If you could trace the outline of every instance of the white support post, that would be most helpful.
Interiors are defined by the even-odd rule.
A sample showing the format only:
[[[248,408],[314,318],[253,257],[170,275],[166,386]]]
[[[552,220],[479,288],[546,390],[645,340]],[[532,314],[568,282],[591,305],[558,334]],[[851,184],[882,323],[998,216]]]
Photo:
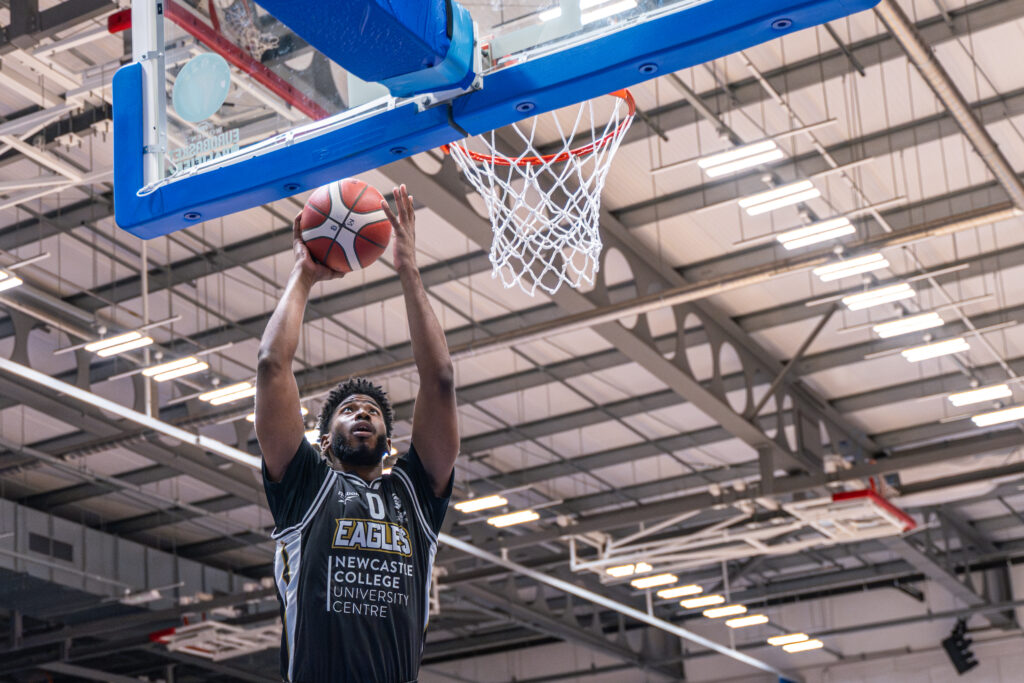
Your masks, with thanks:
[[[163,179],[166,147],[166,92],[164,42],[164,0],[137,0],[132,3],[132,40],[133,60],[142,65],[144,142],[143,159],[143,184],[148,185]]]

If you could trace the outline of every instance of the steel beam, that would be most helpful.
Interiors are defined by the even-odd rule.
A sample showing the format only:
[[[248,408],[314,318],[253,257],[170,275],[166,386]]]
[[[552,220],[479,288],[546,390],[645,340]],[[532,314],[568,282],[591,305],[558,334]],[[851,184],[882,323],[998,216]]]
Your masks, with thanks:
[[[124,518],[105,524],[103,528],[108,533],[125,536],[129,536],[166,525],[197,518],[202,514],[200,510],[212,514],[242,507],[253,504],[236,496],[228,494],[193,502],[190,506],[199,510],[175,507],[132,517]]]
[[[531,569],[488,552],[472,544],[461,541],[445,534],[441,534],[438,539],[447,546],[466,554],[480,559],[558,590],[619,613],[638,621],[726,656],[752,667],[796,682],[804,680],[797,674],[785,672],[763,661],[722,645],[686,629],[580,586]]]
[[[248,670],[220,662],[216,662],[203,658],[196,657],[177,651],[166,650],[150,644],[147,648],[161,657],[211,672],[216,675],[216,681],[234,680],[245,681],[249,683],[279,683],[281,677],[275,673],[267,674]]]
[[[708,391],[685,367],[666,358],[653,344],[649,334],[640,329],[632,330],[615,321],[594,323],[593,329],[632,360],[638,363],[753,449],[771,448],[781,461],[812,471],[821,465],[803,449],[792,451],[781,442],[770,438],[756,425],[732,409],[722,392]],[[490,227],[469,204],[457,172],[451,165],[443,166],[440,172],[433,176],[423,172],[412,162],[403,161],[394,163],[381,170],[396,180],[400,178],[417,188],[420,198],[446,217],[469,238],[481,246],[488,245],[492,238]],[[635,277],[644,277],[650,291],[679,285],[685,281],[667,268],[662,273],[655,265],[658,261],[649,257],[635,241],[629,239],[621,225],[606,215],[601,219],[606,249],[618,249],[629,261]],[[708,302],[700,301],[693,306],[706,328],[711,327],[740,353],[773,366],[778,372],[778,362],[768,356],[726,318],[712,308]],[[598,309],[608,303],[606,287],[600,283],[589,297],[565,286],[552,297],[560,309],[571,316]],[[814,411],[813,405],[803,400],[802,393],[794,393],[793,398],[797,411]],[[858,435],[860,431],[840,424],[842,432]],[[834,416],[822,416],[837,422]]]
[[[0,56],[17,49],[23,49],[34,45],[44,38],[49,37],[78,24],[116,9],[118,3],[107,0],[65,0],[46,10],[38,11],[38,3],[25,0],[11,0],[11,23],[0,35]],[[18,20],[20,16],[28,15],[25,21]]]
[[[682,680],[682,669],[678,666],[659,665],[619,641],[608,638],[601,630],[598,613],[594,614],[595,623],[588,630],[575,623],[575,617],[570,614],[556,615],[547,610],[526,604],[521,600],[509,597],[499,592],[479,586],[466,584],[455,588],[456,593],[473,602],[478,602],[490,610],[496,610],[508,614],[513,620],[530,628],[559,639],[574,642],[605,656],[610,656],[641,670],[672,680]]]
[[[36,665],[39,669],[75,678],[110,683],[139,683],[139,679],[112,673],[65,662],[52,662],[46,664]]]
[[[875,7],[875,12],[888,27],[891,33],[904,50],[923,78],[954,119],[976,152],[1019,209],[1024,209],[1024,186],[1011,165],[987,131],[971,111],[970,105],[932,51],[933,47],[923,38],[903,11],[894,0],[881,0]]]
[[[316,371],[300,375],[300,385],[307,389],[319,384],[331,384],[338,377],[377,365],[396,356],[411,358],[408,343],[388,349],[385,354],[369,354],[336,362]],[[481,323],[498,334],[555,319],[559,316],[557,309],[551,303]],[[240,323],[250,329],[248,333],[235,327],[222,327],[194,335],[199,342],[209,345],[242,340],[252,334],[258,335],[268,316],[264,315]],[[740,317],[738,321],[748,332],[760,329],[764,326],[789,322],[811,314],[803,305],[784,308],[791,316],[780,320],[776,310],[760,315],[756,313]],[[957,208],[967,203],[973,205],[984,200],[984,187],[966,196],[959,195],[937,199],[932,203],[907,208],[918,216],[922,210],[927,217],[932,207]],[[476,338],[476,327],[471,325],[448,332],[449,344],[456,345]],[[95,364],[90,381],[100,381],[116,371],[113,363],[107,361]],[[716,267],[713,262],[705,265],[686,268],[681,271],[688,277],[705,277],[709,275],[708,270]],[[163,419],[173,422],[184,415],[184,406],[179,406],[162,412]],[[1009,250],[991,256],[1002,263],[1017,257],[1016,251]],[[208,419],[217,420],[230,413],[230,409],[210,411]],[[773,257],[770,252],[752,261],[770,263]],[[745,261],[733,264],[737,269],[749,268],[752,262],[749,258]],[[10,321],[0,321],[0,335],[6,328],[9,333]],[[994,266],[988,260],[977,264],[982,268],[988,269]],[[707,338],[696,336],[694,330],[688,330],[686,334],[696,340]],[[183,342],[182,353],[189,353],[194,349]],[[704,331],[697,331],[696,335],[702,335]]]
[[[950,439],[945,443],[900,451],[891,456],[852,466],[829,477],[805,475],[795,475],[778,478],[774,481],[775,494],[781,496],[815,490],[830,481],[855,481],[912,468],[979,454],[996,452],[1017,447],[1020,442],[1020,431],[1011,428],[958,439]],[[580,534],[592,531],[607,531],[665,518],[685,512],[705,510],[720,504],[730,504],[730,499],[713,496],[708,492],[699,492],[625,509],[619,509],[582,516],[572,526],[503,537],[501,545],[510,549],[537,545],[564,537],[570,534]],[[582,467],[588,467],[587,463],[577,459]],[[567,499],[565,504],[572,504],[574,499]],[[749,493],[745,495],[756,497],[757,493]],[[756,462],[752,464],[756,472]]]
[[[182,474],[188,474],[219,488],[256,504],[262,504],[265,495],[253,479],[242,479],[237,470],[226,470],[217,468],[203,451],[186,443],[181,443],[172,450],[153,442],[139,440],[132,443],[132,448],[141,455],[175,470]],[[41,389],[4,378],[0,378],[0,392],[45,414],[54,415],[66,415],[69,409],[65,402],[56,396],[46,395]],[[124,427],[101,413],[99,409],[80,404],[74,421],[79,427],[92,434],[99,437],[123,434]]]
[[[60,506],[74,503],[118,490],[116,486],[100,482],[87,482],[40,493],[33,494],[16,501],[21,504],[39,509],[50,510]],[[143,485],[173,477],[179,476],[179,472],[163,465],[150,465],[115,476],[117,479],[131,485]]]
[[[809,87],[820,87],[822,82],[846,77],[856,73],[848,54],[866,70],[906,56],[897,42],[887,31],[880,33],[848,45],[846,51],[839,49],[823,52],[765,72],[765,76],[774,89],[784,96]],[[969,36],[990,27],[1011,23],[1024,16],[1024,3],[1020,0],[983,0],[949,12],[950,25],[940,16],[931,17],[916,23],[915,27],[925,42],[933,46]],[[698,94],[712,112],[719,110],[722,102],[729,101],[733,109],[754,106],[768,100],[769,96],[755,78],[743,78]],[[683,127],[697,123],[702,117],[684,99],[646,112],[669,135]],[[623,145],[643,142],[653,134],[640,125],[627,132]]]
[[[712,205],[726,203],[763,190],[762,172],[756,170],[735,174],[724,180],[720,180],[661,194],[654,198],[621,207],[612,212],[626,227],[635,228],[658,220],[662,221]],[[961,133],[952,116],[947,113],[938,113],[838,143],[827,148],[828,153],[841,165],[861,163],[866,160],[881,158]],[[990,124],[1009,120],[1024,113],[1024,88],[975,102],[970,108],[973,113]],[[784,178],[806,178],[826,171],[831,168],[818,152],[809,152],[795,156],[771,166],[772,172]],[[883,214],[895,213],[890,210]]]
[[[930,580],[940,585],[964,606],[976,608],[989,608],[988,601],[968,586],[953,572],[941,564],[933,557],[903,537],[893,537],[879,540],[882,545],[922,573]],[[994,627],[1008,629],[1015,627],[1015,623],[1002,612],[994,611],[985,611],[983,616]]]

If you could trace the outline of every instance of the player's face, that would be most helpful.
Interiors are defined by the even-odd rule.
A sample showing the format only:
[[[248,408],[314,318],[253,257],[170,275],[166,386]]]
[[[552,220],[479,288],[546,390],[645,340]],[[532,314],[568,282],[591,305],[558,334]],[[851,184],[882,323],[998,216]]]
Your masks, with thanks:
[[[331,429],[331,449],[342,463],[362,466],[379,464],[388,449],[386,427],[382,410],[375,400],[366,395],[354,394],[344,399],[336,410]]]

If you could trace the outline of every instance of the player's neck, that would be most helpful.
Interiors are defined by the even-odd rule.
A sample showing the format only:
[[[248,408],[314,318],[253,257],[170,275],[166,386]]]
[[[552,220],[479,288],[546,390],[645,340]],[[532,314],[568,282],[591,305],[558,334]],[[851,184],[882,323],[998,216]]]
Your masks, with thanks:
[[[382,473],[382,464],[360,466],[346,463],[339,463],[339,469],[344,472],[354,474],[358,476],[368,483],[380,477]]]

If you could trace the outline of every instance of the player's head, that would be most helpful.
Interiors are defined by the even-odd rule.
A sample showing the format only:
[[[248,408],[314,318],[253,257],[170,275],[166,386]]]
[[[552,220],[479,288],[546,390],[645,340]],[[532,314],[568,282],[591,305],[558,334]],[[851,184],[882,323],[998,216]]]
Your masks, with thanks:
[[[393,422],[393,411],[386,393],[383,388],[363,378],[353,378],[337,386],[327,397],[321,409],[318,425],[321,436],[321,448],[328,458],[332,457],[341,463],[362,466],[379,464],[390,449],[390,439]]]

